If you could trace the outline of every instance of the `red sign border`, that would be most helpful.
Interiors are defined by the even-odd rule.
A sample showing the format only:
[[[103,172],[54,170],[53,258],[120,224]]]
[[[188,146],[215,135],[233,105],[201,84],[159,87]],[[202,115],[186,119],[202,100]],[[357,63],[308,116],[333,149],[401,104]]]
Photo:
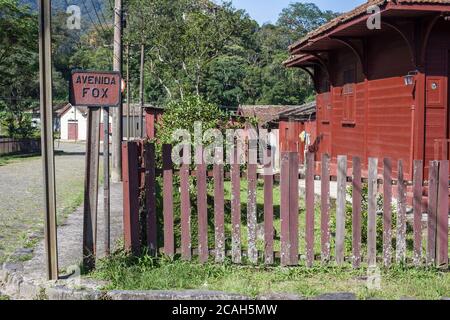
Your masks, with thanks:
[[[77,107],[120,107],[122,100],[122,92],[121,88],[122,84],[122,77],[120,72],[116,71],[106,71],[90,70],[86,70],[74,69],[71,73],[69,84],[70,88],[69,93],[69,102],[72,106]],[[73,103],[74,96],[73,75],[74,73],[91,74],[107,74],[111,75],[111,74],[120,76],[119,77],[119,81],[118,92],[119,102],[115,105],[98,104],[82,105],[78,105]]]

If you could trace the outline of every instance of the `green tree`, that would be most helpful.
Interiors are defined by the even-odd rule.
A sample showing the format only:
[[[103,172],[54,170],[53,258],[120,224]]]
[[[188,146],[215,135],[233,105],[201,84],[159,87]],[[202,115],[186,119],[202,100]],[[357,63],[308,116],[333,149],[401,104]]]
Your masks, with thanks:
[[[233,56],[223,55],[211,62],[208,66],[207,72],[205,76],[206,79],[205,84],[205,95],[213,102],[223,106],[237,106],[245,98],[245,94],[243,86],[243,81],[246,76],[246,72],[247,64],[245,60],[238,56]]]
[[[224,121],[226,121],[223,113],[218,106],[205,100],[199,96],[187,96],[182,100],[172,100],[167,106],[160,123],[157,124],[157,138],[160,143],[173,143],[172,134],[179,129],[184,129],[190,132],[192,139],[194,136],[194,126],[196,122],[201,122],[203,131],[216,128],[223,128]]]
[[[183,100],[186,96],[196,95],[221,106],[235,107],[239,104],[301,104],[313,96],[312,85],[308,75],[298,69],[287,69],[281,63],[288,58],[287,47],[294,41],[335,16],[334,12],[322,11],[313,4],[293,3],[281,13],[277,23],[260,26],[243,10],[237,10],[228,2],[218,4],[208,0],[131,0],[126,2],[127,20],[124,43],[130,43],[130,65],[131,95],[134,99],[138,97],[140,56],[140,45],[145,44],[145,102],[163,106],[173,100]],[[23,110],[38,102],[37,54],[37,18],[34,11],[18,5],[19,0],[0,0],[2,18],[0,22],[0,81],[10,81],[0,87],[3,99],[1,106],[3,114],[15,108]],[[81,5],[83,13],[82,30],[67,30],[66,23],[65,3],[60,0],[54,2],[53,26],[54,96],[55,100],[65,101],[68,97],[68,82],[71,70],[76,68],[87,69],[111,70],[113,59],[112,47],[113,39],[112,12],[108,5],[96,6],[97,12],[108,17],[109,23],[99,27],[91,3],[74,0],[73,4]],[[20,97],[23,106],[16,106]],[[34,1],[24,1],[33,5]]]
[[[30,12],[28,7],[20,5],[17,0],[0,0],[0,104],[0,120],[2,125],[6,130],[8,135],[12,137],[25,137],[33,135],[34,133],[31,127],[31,119],[27,114],[33,107],[37,106],[39,93],[38,72],[38,49],[37,45],[38,41],[37,16]]]
[[[281,63],[287,59],[287,53],[276,53],[272,58],[273,60],[262,69],[262,79],[263,79],[261,88],[262,92],[260,97],[257,102],[260,104],[275,104],[298,105],[303,104],[309,96],[313,94],[313,90],[308,76],[301,71],[296,69],[287,69]]]
[[[145,1],[145,6],[142,0],[135,0],[130,3],[129,15],[134,17],[130,22],[128,39],[141,42],[145,40],[146,48],[146,79],[153,79],[153,83],[159,83],[158,92],[162,89],[167,99],[182,99],[189,94],[205,95],[207,76],[211,70],[210,65],[220,57],[227,53],[227,48],[234,45],[248,44],[251,35],[257,28],[257,24],[242,11],[233,9],[229,3],[219,6],[209,1],[189,0],[166,1],[162,0]]]
[[[298,2],[296,3],[291,3],[287,8],[283,9],[279,17],[277,24],[279,26],[285,31],[287,31],[293,42],[303,37],[309,32],[319,27],[340,14],[328,10],[326,11],[322,11],[313,3],[304,3]]]
[[[72,53],[67,60],[68,71],[75,69],[83,69],[87,70],[91,69],[95,70],[111,70],[113,63],[113,53],[111,44],[113,40],[113,32],[112,28],[103,31],[96,28],[92,27],[81,35],[76,49],[73,49]]]

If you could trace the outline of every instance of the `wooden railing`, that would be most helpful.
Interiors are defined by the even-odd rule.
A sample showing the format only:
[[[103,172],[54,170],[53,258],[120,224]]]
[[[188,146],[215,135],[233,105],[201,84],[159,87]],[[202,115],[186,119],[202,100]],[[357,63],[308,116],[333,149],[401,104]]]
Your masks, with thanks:
[[[449,161],[431,161],[428,180],[423,178],[423,160],[414,161],[414,179],[410,182],[404,180],[403,160],[395,164],[397,173],[393,178],[393,165],[390,159],[383,159],[383,170],[379,172],[378,159],[369,159],[368,178],[361,179],[361,158],[341,156],[337,158],[337,177],[330,176],[330,157],[324,154],[321,159],[321,176],[315,175],[314,154],[307,154],[304,202],[304,232],[299,232],[299,161],[297,152],[286,152],[281,154],[280,191],[280,203],[274,203],[274,175],[271,169],[270,161],[266,161],[263,172],[258,174],[258,165],[247,165],[244,173],[240,164],[231,164],[228,173],[222,163],[214,164],[212,172],[208,173],[206,164],[196,164],[195,170],[184,164],[175,172],[171,157],[171,145],[164,145],[162,149],[162,169],[158,169],[156,164],[155,145],[138,141],[123,143],[124,231],[126,249],[138,255],[145,246],[154,254],[162,253],[172,257],[179,253],[184,260],[191,260],[195,254],[203,264],[212,255],[217,263],[222,263],[228,254],[234,263],[241,263],[244,255],[251,264],[263,263],[271,265],[279,262],[283,266],[295,266],[301,262],[303,255],[306,266],[311,267],[319,260],[325,263],[333,260],[339,265],[349,260],[356,269],[363,263],[370,265],[381,263],[387,267],[395,263],[401,264],[411,262],[416,266],[426,264],[448,267],[448,229],[449,189],[448,181]],[[274,205],[280,206],[280,252],[274,252]],[[383,203],[382,218],[383,226],[382,235],[377,234],[377,203],[378,190],[382,187]],[[246,226],[243,225],[241,209],[241,179],[247,182],[247,199]],[[407,233],[407,188],[412,189],[412,234]],[[257,213],[257,181],[263,184],[264,208],[260,218]],[[352,187],[351,202],[351,230],[346,230],[347,208],[349,204],[347,194],[349,185]],[[198,246],[193,248],[191,223],[194,217],[198,224]],[[208,212],[208,191],[207,182],[212,176],[213,193],[209,195],[214,201],[212,212]],[[426,233],[423,232],[423,211],[424,189],[429,189],[426,209]],[[258,221],[264,227],[263,246],[257,246]],[[214,247],[209,248],[208,224],[214,223]],[[315,203],[315,180],[320,179],[320,205]],[[362,220],[362,196],[368,201],[367,221]],[[190,190],[191,181],[195,180],[196,194],[195,203],[191,203]],[[231,197],[225,199],[224,182],[230,179]],[[180,193],[180,208],[174,207],[174,193]],[[367,241],[362,243],[362,229],[367,222]],[[330,198],[330,191],[334,187],[336,194],[335,208]],[[317,217],[315,211],[320,206],[320,227],[315,228]],[[180,248],[176,248],[175,229],[181,230],[179,237]],[[345,239],[351,234],[351,252],[346,249]],[[304,234],[305,248],[299,248],[299,234]],[[407,237],[413,238],[413,249],[407,250]],[[162,198],[162,211],[157,211],[157,198]],[[162,187],[157,189],[157,178],[162,174]],[[347,176],[347,163],[351,163],[352,176]],[[180,218],[174,219],[174,209],[181,210]],[[314,236],[318,229],[320,233],[320,246],[314,242],[319,238]],[[363,183],[368,183],[368,194],[363,194]],[[224,210],[225,200],[230,202],[230,210]],[[382,241],[382,248],[376,248],[379,236]],[[270,151],[265,150],[265,158],[270,159]],[[179,182],[174,190],[174,174]],[[391,206],[395,199],[397,209],[393,211]],[[231,225],[225,228],[225,221],[229,221]],[[241,234],[245,235],[245,249]],[[426,234],[426,250],[423,247]],[[217,157],[222,158],[222,153],[217,153]],[[398,223],[393,225],[394,217]],[[164,234],[157,235],[158,230]]]

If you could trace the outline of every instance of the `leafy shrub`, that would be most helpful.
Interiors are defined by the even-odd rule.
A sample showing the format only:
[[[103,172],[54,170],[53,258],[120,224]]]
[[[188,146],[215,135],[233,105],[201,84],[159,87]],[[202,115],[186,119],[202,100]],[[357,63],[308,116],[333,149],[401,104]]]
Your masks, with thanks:
[[[178,141],[173,141],[172,135],[176,130],[181,129],[187,130],[191,135],[191,150],[193,155],[194,135],[194,126],[195,122],[202,122],[202,131],[210,129],[218,129],[223,132],[229,125],[228,120],[224,112],[216,105],[205,100],[198,96],[189,96],[181,100],[175,100],[169,103],[166,107],[160,123],[156,126],[157,133],[155,141],[157,161],[159,167],[161,167],[162,161],[162,145],[178,143]],[[181,196],[179,190],[180,185],[179,176],[173,176],[173,202],[176,246],[180,248]],[[192,243],[193,247],[197,247],[198,222],[196,213],[197,211],[197,196],[196,179],[191,176],[190,181],[191,219],[191,225]],[[157,178],[157,212],[159,213],[158,220],[158,239],[159,243],[163,243],[163,201],[162,178]],[[214,236],[214,228],[213,217],[210,213],[208,216],[208,229],[210,245],[213,244]],[[213,200],[208,195],[208,213],[212,212],[213,208]],[[213,190],[212,181],[208,180],[208,191]],[[144,208],[145,198],[145,194],[141,198],[142,209]],[[211,141],[203,141],[203,144],[207,145]],[[191,170],[196,165],[192,162]],[[145,231],[141,233],[145,236]]]
[[[172,134],[178,129],[184,129],[189,131],[193,140],[194,132],[194,124],[197,122],[201,122],[203,131],[210,129],[217,129],[224,128],[226,123],[225,115],[218,106],[205,100],[199,96],[189,96],[181,100],[174,100],[168,103],[165,109],[160,122],[156,125],[157,131],[157,140],[158,144],[168,144],[173,143]]]
[[[2,111],[4,112],[0,112],[0,126],[5,130],[8,137],[15,138],[39,138],[39,131],[34,125],[32,121],[31,115],[23,112],[19,112],[15,113]]]

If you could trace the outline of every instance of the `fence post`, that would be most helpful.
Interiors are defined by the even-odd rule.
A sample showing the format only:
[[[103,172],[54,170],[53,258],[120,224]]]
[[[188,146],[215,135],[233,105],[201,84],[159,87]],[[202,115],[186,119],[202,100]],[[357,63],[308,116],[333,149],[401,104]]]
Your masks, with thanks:
[[[406,260],[406,188],[404,178],[403,165],[403,161],[399,159],[398,166],[398,206],[397,229],[396,254],[396,263],[404,263]]]
[[[353,173],[352,184],[352,209],[353,213],[352,216],[352,255],[353,259],[352,264],[354,268],[359,268],[361,261],[361,203],[362,197],[361,174],[361,161],[359,157],[353,157],[352,162]]]
[[[240,191],[240,159],[238,155],[237,145],[234,145],[232,149],[231,180],[231,199],[232,233],[232,262],[239,264],[241,263],[241,214]]]
[[[265,148],[264,151],[264,231],[265,251],[264,249],[265,264],[270,265],[274,263],[274,259],[273,244],[274,240],[273,213],[273,174],[272,153],[269,148]]]
[[[222,263],[225,258],[225,251],[224,216],[224,175],[223,152],[223,148],[216,148],[215,151],[214,176],[214,211],[215,217],[214,221],[215,229],[215,261],[218,263]]]
[[[175,253],[174,234],[174,228],[173,205],[173,167],[171,155],[172,151],[172,146],[168,144],[164,144],[162,149],[163,165],[163,206],[164,228],[164,252],[168,257],[173,257]]]
[[[346,205],[346,194],[347,172],[347,156],[338,156],[337,188],[336,221],[336,251],[335,255],[337,264],[341,265],[344,261],[344,251],[345,229]]]
[[[436,235],[437,213],[438,187],[439,163],[438,161],[431,161],[429,168],[429,188],[428,192],[427,229],[427,264],[430,265],[434,264],[436,260]]]
[[[369,158],[368,186],[368,237],[367,235],[368,242],[368,266],[376,266],[376,256],[377,252],[376,247],[376,226],[377,226],[376,222],[377,216],[376,217],[377,195],[377,175],[378,159],[374,158]]]
[[[258,260],[258,254],[256,246],[257,234],[257,183],[257,165],[249,162],[248,167],[248,172],[247,176],[248,182],[247,220],[248,234],[248,258],[251,263],[256,264]]]
[[[423,160],[414,160],[413,195],[413,206],[414,222],[413,226],[414,236],[414,250],[413,261],[415,266],[419,266],[421,262],[422,256],[422,201],[423,189],[422,191],[423,183]]]
[[[191,228],[191,209],[189,188],[190,168],[189,168],[191,152],[190,145],[185,144],[187,145],[183,145],[183,158],[182,164],[180,170],[180,176],[181,218],[181,241],[182,259],[190,261],[192,258]]]
[[[290,184],[289,163],[289,152],[282,152],[281,157],[280,185],[280,211],[281,233],[280,237],[281,243],[281,256],[280,258],[282,266],[286,266],[290,264],[290,249],[289,226],[290,211],[289,204],[289,188]]]
[[[122,146],[123,162],[123,185],[124,227],[124,233],[125,249],[132,252],[134,254],[138,254],[140,250],[139,233],[139,175],[138,171],[139,167],[138,158],[138,147],[136,142],[124,142]]]
[[[198,239],[199,259],[201,263],[206,263],[209,257],[208,236],[208,224],[207,201],[207,168],[203,156],[203,149],[201,146],[197,146],[196,152],[197,174],[197,198],[198,220]]]
[[[299,235],[298,231],[299,219],[299,184],[298,180],[299,172],[299,156],[298,152],[289,152],[289,176],[290,174],[289,183],[289,228],[290,250],[290,265],[298,265],[299,255]]]
[[[315,213],[314,206],[314,169],[315,171],[314,162],[314,153],[308,152],[306,154],[306,168],[305,191],[306,213],[306,233],[305,231],[306,239],[306,263],[307,267],[312,267],[314,262],[314,217]]]
[[[328,263],[330,260],[330,250],[331,246],[330,239],[330,168],[329,164],[330,162],[330,158],[328,154],[323,154],[322,157],[321,194],[321,257],[322,263]]]
[[[385,267],[390,267],[392,260],[392,164],[391,159],[385,158],[383,161],[383,262]]]
[[[100,108],[89,108],[88,112],[87,135],[85,166],[86,166],[85,175],[83,231],[83,266],[88,269],[95,268],[97,235],[97,216],[98,194],[99,162],[100,128],[99,130],[100,120]]]
[[[147,245],[151,255],[157,255],[158,251],[157,236],[157,225],[156,202],[156,173],[155,150],[155,145],[152,143],[144,143],[145,173],[146,197],[147,221]]]
[[[448,160],[442,160],[439,164],[439,182],[437,213],[437,239],[436,258],[438,267],[442,267],[446,269],[448,266],[448,211],[449,202],[448,199],[449,195],[448,186],[449,162]]]

